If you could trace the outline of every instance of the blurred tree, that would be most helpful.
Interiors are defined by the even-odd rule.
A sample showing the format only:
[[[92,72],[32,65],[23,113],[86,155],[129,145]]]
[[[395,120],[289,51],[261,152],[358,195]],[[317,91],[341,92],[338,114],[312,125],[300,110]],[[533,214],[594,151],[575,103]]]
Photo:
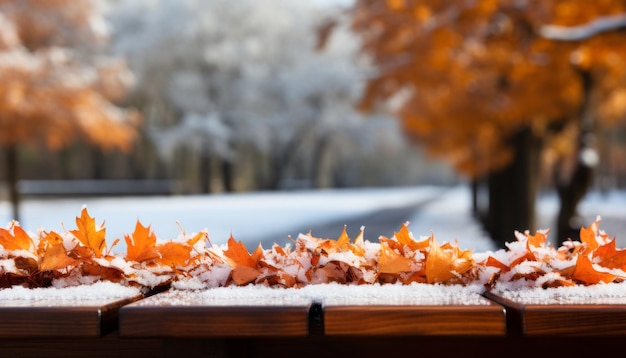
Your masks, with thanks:
[[[553,164],[561,204],[557,239],[575,234],[570,230],[577,204],[590,185],[594,166],[598,160],[593,144],[597,126],[608,126],[624,118],[626,111],[626,56],[623,33],[609,30],[619,28],[619,19],[626,11],[626,1],[612,0],[585,2],[575,0],[555,1],[483,0],[442,1],[386,0],[357,0],[351,12],[354,28],[363,38],[362,49],[378,70],[372,77],[360,104],[362,108],[369,109],[384,101],[392,101],[407,134],[424,145],[431,154],[446,158],[459,171],[477,180],[486,177],[489,195],[489,206],[485,219],[486,227],[494,239],[501,244],[508,241],[514,230],[534,229],[535,204],[541,155],[547,153]]]
[[[59,149],[76,140],[84,140],[105,148],[115,148],[128,149],[135,135],[134,124],[138,118],[136,113],[116,107],[111,101],[121,99],[129,85],[130,75],[123,61],[98,54],[107,37],[106,27],[95,3],[89,0],[0,0],[0,146],[5,155],[6,173],[14,218],[18,219],[19,212],[18,173],[18,147],[23,144],[36,145],[42,144],[53,150]]]
[[[294,170],[305,163],[310,164],[306,179],[311,186],[323,181],[321,172],[330,165],[339,167],[341,154],[353,151],[372,153],[375,147],[400,147],[404,143],[369,134],[396,131],[398,125],[391,120],[376,120],[378,128],[361,126],[364,122],[352,107],[363,86],[363,70],[352,57],[356,50],[354,35],[346,31],[336,32],[326,52],[317,52],[315,28],[319,13],[309,2],[297,0],[186,0],[119,0],[110,15],[116,31],[115,42],[119,51],[127,56],[140,84],[133,96],[134,103],[144,112],[153,137],[166,158],[172,158],[183,149],[188,153],[183,159],[191,162],[202,191],[211,192],[211,178],[221,178],[221,189],[235,188],[235,163],[242,164],[242,157],[255,153],[256,177],[254,189],[278,189],[287,185]],[[349,140],[345,138],[359,133],[360,140]],[[373,133],[363,133],[367,129]]]

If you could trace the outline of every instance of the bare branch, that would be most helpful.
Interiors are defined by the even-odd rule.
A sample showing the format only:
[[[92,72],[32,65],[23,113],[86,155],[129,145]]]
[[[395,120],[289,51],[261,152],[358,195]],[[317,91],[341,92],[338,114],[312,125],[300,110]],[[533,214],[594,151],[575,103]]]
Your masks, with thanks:
[[[582,25],[569,27],[567,26],[547,25],[540,27],[540,35],[547,39],[562,41],[578,41],[590,38],[600,33],[626,28],[626,14],[620,14],[608,16],[600,17],[588,23]]]

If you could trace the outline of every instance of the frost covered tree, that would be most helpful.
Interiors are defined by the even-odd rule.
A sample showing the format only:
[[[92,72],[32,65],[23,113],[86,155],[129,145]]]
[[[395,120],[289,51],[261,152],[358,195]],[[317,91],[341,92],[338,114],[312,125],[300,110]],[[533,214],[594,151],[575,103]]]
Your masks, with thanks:
[[[266,164],[256,172],[260,188],[274,189],[284,185],[284,179],[296,170],[313,182],[320,182],[320,163],[341,159],[339,153],[364,152],[378,145],[384,136],[397,130],[393,121],[378,120],[375,125],[362,126],[364,120],[351,108],[361,89],[364,70],[353,62],[356,43],[347,31],[335,34],[324,52],[316,51],[316,30],[323,11],[304,1],[284,0],[217,0],[211,1],[189,0],[117,0],[110,15],[118,34],[115,39],[118,50],[129,57],[140,83],[134,100],[143,110],[151,127],[151,132],[160,150],[171,158],[181,146],[200,155],[199,170],[205,190],[209,191],[207,169],[216,157],[222,162],[223,173],[232,173],[234,161],[245,152],[258,152],[255,160]],[[227,175],[224,188],[233,188]],[[401,142],[387,141],[384,145]],[[368,130],[373,133],[359,133]]]
[[[130,84],[130,74],[122,60],[105,55],[103,51],[107,37],[107,28],[99,8],[93,0],[50,0],[46,1],[28,0],[15,1],[1,0],[0,5],[0,99],[0,148],[4,152],[10,199],[13,206],[13,218],[18,219],[18,150],[21,145],[44,145],[50,149],[59,149],[76,140],[84,140],[104,148],[128,149],[135,135],[134,123],[137,118],[135,113],[116,106],[113,102],[122,98]]]

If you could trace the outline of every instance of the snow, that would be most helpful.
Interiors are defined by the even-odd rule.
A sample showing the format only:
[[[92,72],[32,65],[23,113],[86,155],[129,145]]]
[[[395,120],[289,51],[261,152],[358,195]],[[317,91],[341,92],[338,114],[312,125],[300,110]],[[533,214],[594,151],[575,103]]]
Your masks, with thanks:
[[[272,288],[261,285],[236,286],[222,287],[198,291],[173,290],[139,301],[134,305],[143,306],[165,305],[188,306],[198,305],[217,306],[305,306],[312,302],[319,302],[326,306],[353,305],[485,305],[490,303],[481,297],[482,286],[438,285],[413,283],[408,285],[396,284],[349,285],[334,283],[310,285],[297,289]]]
[[[622,283],[610,283],[608,284],[599,284],[592,287],[588,286],[579,286],[548,288],[540,288],[517,290],[499,290],[494,292],[508,299],[526,304],[582,304],[592,302],[595,304],[618,304],[622,305],[626,304],[626,286]]]
[[[418,209],[409,220],[409,230],[417,237],[434,235],[439,243],[457,240],[461,249],[472,249],[476,253],[494,250],[494,246],[470,213],[470,190],[465,186],[452,187],[419,186],[411,187],[318,190],[224,194],[204,196],[114,197],[107,198],[95,197],[64,199],[25,199],[21,206],[21,224],[28,232],[37,232],[39,228],[60,232],[75,229],[75,217],[79,216],[84,204],[98,224],[105,220],[107,244],[111,244],[117,237],[123,240],[113,249],[113,253],[125,253],[124,235],[133,232],[137,219],[145,226],[150,225],[160,240],[176,240],[181,233],[181,226],[189,235],[207,228],[212,244],[219,245],[225,243],[231,234],[251,249],[257,246],[260,239],[275,236],[278,244],[282,246],[288,242],[287,236],[297,237],[298,232],[289,232],[295,227],[312,227],[319,224],[361,217],[383,209],[397,208],[434,198],[438,198]],[[612,236],[616,236],[618,249],[626,246],[626,191],[614,191],[607,194],[593,192],[579,206],[587,227],[599,215],[602,219],[600,227]],[[538,229],[555,229],[554,219],[559,203],[554,195],[542,195],[538,201]],[[0,202],[0,226],[10,222],[10,207],[8,202]],[[366,240],[377,242],[378,235],[390,235],[367,231],[368,222],[363,222]],[[402,223],[389,223],[398,229]],[[338,236],[343,227],[337,227]],[[512,232],[510,242],[516,238]]]
[[[83,306],[87,304],[94,305],[99,305],[108,301],[139,296],[141,293],[139,287],[133,287],[106,281],[101,281],[93,284],[59,288],[54,287],[40,288],[25,288],[21,286],[16,286],[0,290],[0,301],[5,306],[35,305],[42,306],[79,305]]]
[[[257,247],[260,238],[275,235],[277,243],[287,242],[287,236],[297,234],[288,232],[294,227],[311,225],[362,216],[384,208],[401,207],[416,201],[429,199],[439,194],[442,188],[434,187],[402,187],[404,188],[323,190],[311,191],[267,192],[187,196],[133,197],[58,199],[41,200],[35,199],[24,200],[21,206],[21,226],[30,232],[36,232],[39,228],[60,232],[75,229],[75,217],[79,216],[81,208],[86,205],[90,215],[99,223],[105,220],[106,236],[109,245],[117,238],[122,239],[112,252],[125,253],[124,234],[130,234],[135,228],[136,220],[140,220],[144,226],[150,225],[160,240],[175,240],[182,233],[177,223],[189,234],[207,229],[212,243],[218,245],[225,243],[231,234],[249,248]],[[10,208],[7,202],[0,202],[0,223],[9,222]],[[377,235],[369,240],[376,241]],[[393,223],[399,227],[401,223]]]

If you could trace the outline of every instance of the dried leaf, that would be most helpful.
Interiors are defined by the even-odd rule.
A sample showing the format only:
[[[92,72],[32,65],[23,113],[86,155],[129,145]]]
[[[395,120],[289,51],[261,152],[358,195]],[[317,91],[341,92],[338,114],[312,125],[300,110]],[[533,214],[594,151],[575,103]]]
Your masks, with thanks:
[[[401,255],[390,248],[386,242],[382,242],[380,246],[380,255],[378,261],[378,272],[383,273],[398,274],[404,272],[410,272],[413,262],[414,261]]]
[[[58,270],[66,268],[69,266],[76,265],[79,261],[68,256],[65,248],[62,243],[57,243],[52,245],[47,248],[39,265],[39,271]]]
[[[596,260],[599,265],[612,269],[621,269],[622,271],[626,271],[626,250],[616,250],[616,240],[614,239],[608,243],[597,248],[594,252],[593,256]]]
[[[238,266],[233,269],[231,273],[231,277],[237,285],[245,285],[252,282],[256,280],[260,273],[260,271],[254,268],[246,266]]]
[[[426,261],[425,273],[428,283],[443,283],[462,274],[471,268],[474,262],[471,255],[471,251],[467,250],[461,250],[455,247],[445,250],[439,245],[434,237],[432,237]]]
[[[154,260],[159,264],[172,267],[180,266],[184,266],[190,258],[191,247],[184,243],[178,242],[171,242],[171,241],[157,246],[156,248],[160,256]]]
[[[7,250],[24,250],[32,252],[34,248],[34,244],[32,239],[20,226],[13,222],[12,227],[13,234],[4,228],[0,228],[0,244]]]
[[[137,219],[135,231],[130,235],[125,235],[124,238],[127,245],[127,250],[126,259],[128,260],[140,262],[152,260],[159,257],[159,253],[156,248],[156,244],[157,238],[155,233],[150,228],[150,226],[144,227]]]
[[[235,240],[231,234],[227,244],[229,248],[223,252],[227,260],[231,267],[235,268],[241,266],[246,266],[254,269],[257,265],[257,263],[247,250],[244,244]]]
[[[70,231],[82,244],[92,250],[96,257],[102,257],[102,252],[106,247],[104,223],[100,227],[96,226],[94,218],[90,217],[86,208],[83,208],[81,212],[81,216],[76,218],[76,224],[79,229]]]
[[[582,282],[586,284],[596,284],[601,282],[608,283],[612,282],[616,277],[615,275],[605,272],[597,271],[593,266],[589,258],[583,255],[579,255],[577,259],[574,271],[571,278],[577,281]]]

